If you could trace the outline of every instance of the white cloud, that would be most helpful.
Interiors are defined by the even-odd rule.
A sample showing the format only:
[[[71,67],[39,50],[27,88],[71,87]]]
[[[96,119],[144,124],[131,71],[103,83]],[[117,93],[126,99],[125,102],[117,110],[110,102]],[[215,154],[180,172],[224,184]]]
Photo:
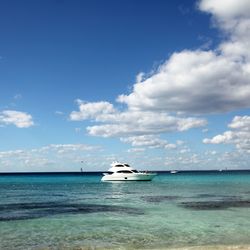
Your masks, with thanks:
[[[136,111],[130,110],[120,111],[114,108],[112,104],[107,102],[83,103],[78,101],[79,111],[73,111],[70,116],[70,120],[84,120],[90,118],[96,122],[101,123],[105,123],[92,126],[88,126],[87,130],[90,135],[106,137],[120,137],[138,135],[157,134],[166,132],[179,131],[184,131],[189,129],[198,127],[206,125],[206,120],[197,118],[189,117],[188,118],[171,116],[164,112],[140,111]]]
[[[217,18],[226,19],[238,18],[243,16],[244,17],[249,17],[250,15],[250,5],[249,0],[219,0],[221,1],[213,0],[202,0],[199,5],[200,9],[207,12],[211,13],[217,17]]]
[[[128,149],[128,153],[140,153],[145,151],[145,148],[130,148],[132,149]]]
[[[174,149],[183,144],[179,144],[180,142],[181,141],[177,141],[176,144],[172,143],[170,143],[166,140],[160,138],[159,136],[155,135],[142,135],[138,136],[124,137],[120,138],[120,139],[122,142],[131,144],[132,147],[143,147],[143,150],[145,150],[145,148],[151,148],[149,149],[160,148],[170,150]],[[134,148],[137,149],[141,149],[139,148]]]
[[[49,144],[51,145],[44,146],[40,148],[36,148],[28,150],[16,150],[4,151],[0,151],[0,158],[16,157],[23,158],[21,157],[26,157],[27,155],[38,154],[44,154],[42,155],[54,153],[56,154],[67,153],[76,152],[87,151],[91,151],[100,150],[100,147],[96,146],[89,145],[83,144]]]
[[[42,147],[37,149],[33,149],[33,152],[46,153],[67,154],[68,153],[69,153],[85,151],[91,151],[100,149],[99,147],[90,145],[82,144],[50,144],[50,145]]]
[[[186,148],[182,148],[180,151],[181,154],[189,153],[191,150],[190,149],[185,147]]]
[[[34,125],[34,123],[31,115],[24,112],[17,111],[13,110],[5,110],[1,112],[0,113],[0,124],[7,125],[14,125],[19,128],[27,128]]]
[[[143,72],[139,72],[141,73],[137,74],[136,78],[136,82],[140,82],[143,81],[144,77],[145,77],[145,73]]]
[[[11,157],[19,157],[24,155],[25,153],[25,151],[23,150],[12,150],[8,151],[1,151],[0,154],[0,159]]]
[[[136,83],[131,94],[127,95],[119,95],[118,102],[126,103],[131,110],[149,110],[173,112],[180,112],[201,114],[206,113],[224,112],[238,109],[244,107],[250,107],[250,71],[246,64],[241,62],[233,61],[222,55],[212,51],[184,51],[182,52],[173,54],[169,60],[163,65],[159,69],[154,75],[142,82]]]
[[[232,119],[232,123],[229,124],[229,127],[233,129],[238,129],[242,131],[250,132],[250,116],[235,116],[233,120]]]
[[[156,72],[146,79],[138,81],[134,84],[132,93],[125,95],[123,94],[118,97],[119,102],[127,104],[129,109],[138,110],[151,110],[173,112],[182,112],[195,114],[214,113],[225,112],[250,107],[250,41],[250,0],[244,0],[240,1],[234,0],[202,0],[199,5],[201,10],[212,14],[217,26],[227,34],[227,39],[220,44],[217,49],[208,51],[202,50],[185,50],[178,53],[174,53]]]
[[[207,156],[212,155],[216,155],[217,153],[217,151],[213,150],[211,151],[207,151],[206,150],[205,155],[209,155]]]
[[[61,111],[55,111],[55,114],[58,115],[63,115],[65,114]]]
[[[176,149],[177,147],[177,145],[172,143],[167,144],[165,145],[165,149]]]
[[[78,171],[82,160],[84,160],[84,166],[85,168],[89,159],[96,159],[96,152],[101,150],[100,146],[95,146],[83,144],[52,144],[39,148],[22,150],[0,151],[0,171],[59,171],[63,169],[70,171],[75,170],[77,165],[77,169]]]
[[[221,153],[214,150],[210,150],[212,151],[207,151],[203,153],[195,154],[196,153],[191,154],[179,155],[180,154],[167,156],[165,159],[165,164],[169,169],[186,170],[194,169],[199,170],[206,170],[208,169],[213,170],[218,169],[216,170],[223,169],[249,169],[249,154],[245,154],[245,152],[235,151],[229,152],[225,152]]]
[[[179,146],[181,146],[181,145],[185,144],[185,142],[181,140],[177,140],[176,144]]]
[[[211,14],[215,25],[224,34],[224,40],[214,49],[207,50],[203,49],[187,50],[172,54],[157,70],[149,75],[141,72],[136,77],[136,81],[130,94],[120,94],[116,100],[124,105],[122,110],[116,109],[113,104],[104,101],[96,102],[85,102],[78,100],[79,111],[73,111],[70,115],[70,119],[76,121],[90,119],[97,124],[86,127],[88,132],[92,136],[113,137],[121,137],[123,142],[130,143],[135,146],[146,144],[157,146],[166,145],[159,138],[160,134],[169,132],[184,131],[194,128],[204,126],[208,123],[197,115],[227,112],[250,107],[250,10],[250,0],[239,1],[235,0],[201,0],[198,6],[200,10]],[[235,136],[242,138],[246,131],[238,127],[236,131],[228,131],[211,139],[204,139],[203,143],[233,143],[239,148],[245,148],[248,143],[246,137],[244,143],[236,142]],[[242,126],[235,123],[228,126],[236,130],[233,126]],[[240,118],[240,122],[247,123]]]
[[[222,134],[217,135],[210,139],[206,138],[203,141],[203,143],[208,144],[230,144],[235,145],[236,148],[240,151],[242,151],[250,153],[250,116],[235,116],[232,121],[232,122],[227,126],[233,130],[230,130],[226,131]]]
[[[211,13],[214,17],[215,24],[224,31],[228,35],[228,39],[219,45],[219,50],[221,51],[222,55],[230,60],[238,61],[241,67],[244,68],[249,74],[249,65],[250,53],[249,49],[250,29],[250,2],[247,0],[242,0],[238,1],[234,0],[223,0],[219,1],[211,0],[205,0],[200,2],[200,9],[207,12]]]
[[[79,111],[75,111],[71,112],[70,117],[70,119],[74,121],[78,121],[95,118],[100,115],[111,114],[115,112],[113,105],[107,102],[95,102],[89,103],[91,102],[85,102],[79,99],[76,101],[79,107]]]
[[[123,142],[128,143],[135,147],[140,147],[142,146],[152,148],[161,148],[172,149],[177,147],[175,146],[177,145],[168,143],[167,141],[159,138],[154,135],[144,135],[140,136],[136,136],[124,138],[119,139]]]
[[[106,137],[116,137],[133,136],[153,134],[158,134],[167,132],[182,131],[203,126],[207,123],[205,119],[193,118],[174,117],[162,112],[152,112],[130,111],[125,112],[117,113],[110,115],[103,115],[95,117],[97,121],[107,122],[103,125],[96,125],[87,127],[87,131],[88,131],[90,135]]]

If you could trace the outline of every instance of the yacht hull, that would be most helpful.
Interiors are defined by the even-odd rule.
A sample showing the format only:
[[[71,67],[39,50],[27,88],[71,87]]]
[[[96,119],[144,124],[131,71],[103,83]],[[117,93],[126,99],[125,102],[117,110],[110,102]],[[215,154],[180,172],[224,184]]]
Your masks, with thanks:
[[[131,174],[115,173],[116,174],[108,175],[104,175],[101,180],[104,181],[151,181],[156,175],[157,174],[151,173],[135,173]]]

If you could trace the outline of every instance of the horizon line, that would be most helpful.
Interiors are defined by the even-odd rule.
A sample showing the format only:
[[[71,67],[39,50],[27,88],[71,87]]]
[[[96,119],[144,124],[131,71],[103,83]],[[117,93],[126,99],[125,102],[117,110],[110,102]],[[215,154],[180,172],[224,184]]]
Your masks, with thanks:
[[[105,172],[107,171],[83,171],[85,172],[77,171],[36,171],[32,172],[20,171],[18,172],[0,172],[0,175],[18,175],[18,174],[22,175],[29,174],[52,174],[75,174],[79,175],[100,173],[100,174]],[[250,169],[210,169],[212,170],[207,169],[203,170],[199,170],[195,169],[196,170],[177,170],[176,169],[177,173],[194,172],[237,172],[235,171],[244,172],[249,172],[250,170]],[[167,173],[172,173],[170,172],[174,170],[151,170],[148,172]]]

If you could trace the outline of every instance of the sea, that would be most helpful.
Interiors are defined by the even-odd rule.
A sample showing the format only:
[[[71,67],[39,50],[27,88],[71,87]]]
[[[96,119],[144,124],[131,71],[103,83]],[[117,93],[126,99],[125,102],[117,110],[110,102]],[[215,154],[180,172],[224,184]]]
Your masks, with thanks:
[[[153,181],[145,182],[101,182],[101,173],[74,173],[0,174],[0,250],[57,249],[165,249],[250,249],[250,171],[194,171],[172,174],[160,171]]]

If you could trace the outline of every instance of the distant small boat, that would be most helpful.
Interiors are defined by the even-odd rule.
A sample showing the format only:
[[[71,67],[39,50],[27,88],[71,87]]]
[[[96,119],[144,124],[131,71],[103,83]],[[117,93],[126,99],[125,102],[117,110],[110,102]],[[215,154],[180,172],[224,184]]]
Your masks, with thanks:
[[[129,165],[125,163],[115,162],[114,161],[111,165],[111,167],[108,171],[108,172],[103,173],[102,181],[150,181],[158,174],[154,173],[144,172],[140,172],[133,168]]]
[[[170,173],[173,174],[175,174],[179,172],[176,170],[171,170]]]

